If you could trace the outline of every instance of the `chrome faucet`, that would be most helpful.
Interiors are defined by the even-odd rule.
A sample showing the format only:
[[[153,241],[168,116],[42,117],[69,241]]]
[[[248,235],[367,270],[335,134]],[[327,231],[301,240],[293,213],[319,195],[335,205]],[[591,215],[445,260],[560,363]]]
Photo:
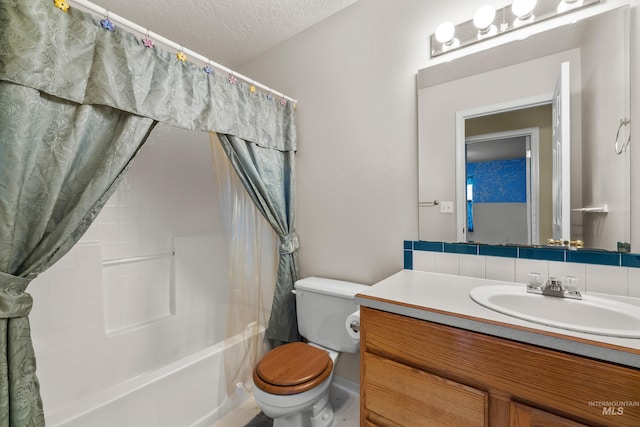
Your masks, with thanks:
[[[578,278],[571,276],[564,276],[562,280],[552,277],[546,278],[542,275],[537,273],[531,273],[529,279],[527,286],[527,292],[531,293],[563,298],[578,299],[583,299],[578,288]]]

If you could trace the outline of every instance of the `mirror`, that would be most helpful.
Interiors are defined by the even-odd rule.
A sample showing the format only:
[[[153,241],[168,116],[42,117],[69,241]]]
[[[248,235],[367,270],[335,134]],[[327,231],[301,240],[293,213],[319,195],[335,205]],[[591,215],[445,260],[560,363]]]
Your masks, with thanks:
[[[532,36],[425,68],[418,73],[419,139],[419,240],[442,241],[473,241],[477,243],[500,244],[545,245],[548,239],[584,242],[584,247],[628,251],[630,239],[630,153],[624,145],[628,136],[630,115],[629,56],[629,7],[624,5],[572,24],[550,29]],[[552,127],[554,114],[551,102],[563,62],[567,64],[570,81],[568,94],[570,109],[567,124],[570,134],[564,176],[556,169],[558,179],[554,180],[554,147]],[[554,205],[552,193],[560,187],[565,187],[565,203]],[[564,235],[554,235],[555,223],[565,223]]]

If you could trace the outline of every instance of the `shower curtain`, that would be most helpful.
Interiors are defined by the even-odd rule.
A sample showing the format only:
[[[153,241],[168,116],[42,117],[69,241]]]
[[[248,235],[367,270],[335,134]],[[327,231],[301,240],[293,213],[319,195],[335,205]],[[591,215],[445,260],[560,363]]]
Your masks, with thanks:
[[[293,180],[294,170],[294,152],[290,150],[283,150],[260,146],[231,135],[226,135],[218,133],[218,137],[227,156],[256,207],[281,239],[279,248],[280,256],[279,261],[277,283],[282,285],[276,287],[273,299],[273,309],[279,316],[270,316],[267,334],[277,344],[284,342],[291,342],[300,340],[298,332],[295,299],[292,293],[294,283],[298,279],[297,252],[299,245],[298,238],[293,228],[294,216],[294,184]]]
[[[237,346],[225,345],[224,361],[227,391],[230,396],[242,390],[251,391],[253,369],[258,361],[268,350],[270,346],[265,336],[264,331],[270,316],[278,265],[278,252],[277,237],[272,228],[255,206],[231,165],[215,133],[211,133],[211,146],[216,185],[220,199],[229,257],[229,288],[225,336],[227,340],[241,335],[244,346],[238,354]]]
[[[56,8],[65,2],[48,0],[0,0],[0,177],[0,231],[1,237],[0,253],[0,426],[36,426],[44,424],[28,320],[31,298],[25,291],[29,281],[64,255],[80,237],[91,223],[157,121],[191,130],[219,132],[234,141],[268,149],[272,156],[282,152],[285,181],[260,183],[267,175],[249,173],[244,185],[285,187],[285,194],[291,194],[293,155],[296,143],[293,105],[277,100],[219,72],[209,73],[167,51],[147,47],[132,34],[112,28],[102,28],[98,19],[75,9]],[[268,334],[272,339],[285,341],[295,337],[295,324],[278,320],[295,318],[291,299],[278,298],[292,288],[297,272],[295,257],[297,239],[293,226],[293,199],[285,197],[278,229],[269,221],[281,238],[280,265],[272,313]]]
[[[28,318],[33,299],[25,291],[30,281],[57,261],[77,242],[114,191],[119,181],[156,122],[108,107],[80,105],[49,96],[36,90],[0,80],[0,237],[0,347],[0,427],[42,425],[43,417]]]

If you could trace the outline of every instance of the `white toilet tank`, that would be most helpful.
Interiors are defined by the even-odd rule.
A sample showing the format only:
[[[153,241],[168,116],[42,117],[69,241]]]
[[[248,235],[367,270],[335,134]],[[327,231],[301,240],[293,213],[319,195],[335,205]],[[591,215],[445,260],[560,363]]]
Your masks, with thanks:
[[[345,323],[347,317],[360,307],[354,303],[354,295],[368,288],[366,285],[324,278],[310,277],[299,280],[295,283],[297,318],[299,331],[302,336],[311,342],[336,351],[354,353],[359,350],[359,341],[350,337],[346,330]]]

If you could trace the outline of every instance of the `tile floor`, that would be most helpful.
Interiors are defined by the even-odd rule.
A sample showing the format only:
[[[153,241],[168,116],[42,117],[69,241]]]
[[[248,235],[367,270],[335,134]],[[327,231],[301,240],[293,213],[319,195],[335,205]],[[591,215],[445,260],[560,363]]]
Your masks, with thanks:
[[[330,399],[334,409],[334,427],[359,427],[359,396],[356,384],[336,378],[331,385],[330,395]],[[251,397],[221,419],[214,423],[211,427],[242,427],[261,411],[255,402],[255,400]]]

